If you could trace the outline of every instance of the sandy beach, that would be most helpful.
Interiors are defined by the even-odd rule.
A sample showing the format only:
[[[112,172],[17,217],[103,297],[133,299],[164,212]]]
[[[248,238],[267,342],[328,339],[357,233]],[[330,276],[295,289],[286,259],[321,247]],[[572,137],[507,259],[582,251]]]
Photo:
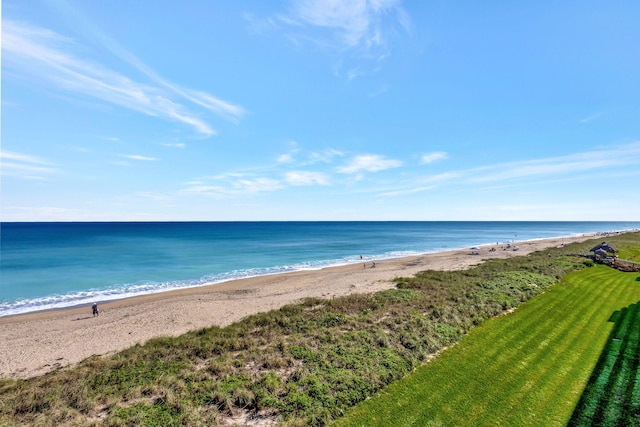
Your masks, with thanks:
[[[487,259],[523,256],[531,252],[568,243],[583,241],[597,236],[592,234],[573,237],[517,242],[519,250],[503,249],[504,245],[483,246],[474,255],[470,249],[441,252],[420,256],[378,261],[374,268],[371,262],[360,264],[244,279],[194,288],[160,293],[102,303],[99,317],[93,317],[90,306],[4,317],[0,317],[0,377],[23,378],[40,375],[54,369],[74,364],[93,355],[107,355],[146,341],[154,337],[166,335],[177,336],[192,330],[213,325],[226,326],[248,315],[278,308],[306,297],[330,298],[355,293],[370,293],[394,287],[392,279],[399,277],[409,277],[425,269],[444,270],[463,269]]]

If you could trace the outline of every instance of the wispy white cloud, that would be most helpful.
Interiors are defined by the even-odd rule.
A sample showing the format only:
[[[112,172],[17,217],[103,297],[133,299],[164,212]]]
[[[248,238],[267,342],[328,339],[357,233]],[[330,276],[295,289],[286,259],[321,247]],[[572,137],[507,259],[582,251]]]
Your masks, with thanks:
[[[330,179],[328,175],[321,172],[317,172],[297,170],[295,171],[288,171],[281,174],[274,172],[270,175],[261,175],[237,173],[231,173],[194,180],[185,184],[184,193],[202,195],[216,197],[237,197],[260,193],[278,191],[294,186],[314,186],[318,185],[323,186],[330,185]]]
[[[184,193],[202,195],[212,197],[229,197],[275,191],[283,188],[284,186],[279,180],[266,177],[252,177],[240,174],[228,174],[217,178],[201,179],[192,181],[187,183],[183,191]]]
[[[84,213],[78,210],[73,209],[49,206],[40,207],[38,206],[22,206],[14,205],[12,206],[4,206],[2,212],[4,221],[62,221],[79,220],[77,221],[87,220],[87,217],[83,215]]]
[[[65,16],[74,16],[74,23],[81,27],[84,34],[93,39],[108,50],[114,55],[126,63],[140,71],[158,85],[168,89],[175,94],[188,100],[222,117],[235,122],[245,114],[244,108],[221,99],[202,91],[186,88],[163,78],[131,52],[115,40],[100,30],[98,26],[91,22],[76,9],[72,7],[68,2],[60,1],[55,4],[61,8]]]
[[[379,155],[358,155],[347,165],[337,169],[338,172],[348,174],[359,173],[364,171],[371,172],[377,172],[402,166],[402,162],[394,159],[387,159]]]
[[[268,191],[273,191],[282,188],[282,184],[277,180],[269,178],[263,177],[253,179],[244,179],[240,180],[235,183],[235,189],[240,192],[247,192],[252,193]]]
[[[285,181],[289,184],[295,186],[327,185],[329,184],[329,179],[326,174],[320,172],[300,171],[290,171],[285,174]]]
[[[187,144],[183,143],[162,143],[161,145],[166,147],[179,148],[185,148]]]
[[[400,190],[384,192],[377,193],[377,197],[392,197],[417,193],[431,190],[437,187],[433,185],[431,186],[419,187]]]
[[[400,169],[391,176],[386,174],[377,180],[375,186],[360,187],[350,185],[351,190],[361,194],[367,193],[379,197],[400,197],[440,189],[444,187],[457,191],[492,191],[536,183],[550,185],[569,179],[576,181],[597,173],[611,176],[611,172],[620,173],[631,170],[637,175],[640,168],[640,142],[628,144],[597,148],[589,151],[562,156],[516,162],[500,163],[467,169],[453,170],[431,175],[421,175],[415,170],[404,168],[402,161],[375,154],[357,155],[341,167],[328,166],[326,170],[305,170],[304,166],[312,164],[311,157],[317,163],[322,160],[331,163],[344,153],[336,150],[319,151],[314,156],[301,152],[301,160],[253,170],[249,173],[237,172],[208,177],[190,182],[185,187],[186,193],[220,197],[238,197],[252,194],[285,190],[297,186],[335,186],[344,181],[343,175],[354,175],[356,180],[349,183],[354,184],[369,172],[379,172],[394,169]],[[432,152],[424,155],[423,161],[427,163],[448,158],[445,152]]]
[[[98,26],[91,22],[76,9],[69,4],[63,1],[59,1],[56,5],[62,9],[62,13],[75,18],[74,23],[81,27],[84,34],[91,38],[96,40],[100,45],[104,47],[121,60],[140,71],[158,85],[170,90],[173,94],[188,100],[228,120],[235,122],[245,114],[244,108],[221,99],[202,91],[186,88],[165,79],[148,66],[136,56],[116,41],[100,30]]]
[[[245,113],[243,108],[217,98],[204,92],[184,88],[163,79],[122,48],[113,48],[113,43],[109,44],[111,51],[149,77],[151,81],[146,83],[138,82],[118,72],[106,68],[94,61],[79,58],[74,52],[87,48],[78,45],[72,40],[52,31],[27,24],[5,20],[3,24],[3,39],[2,43],[3,57],[7,66],[23,75],[30,75],[40,82],[47,82],[59,90],[72,92],[99,99],[106,102],[140,112],[144,114],[182,123],[189,126],[204,136],[215,135],[215,130],[198,114],[185,105],[184,100],[205,109],[224,118],[236,121]]]
[[[0,169],[5,176],[12,176],[32,180],[37,180],[44,179],[44,175],[53,173],[59,171],[55,168],[51,167],[49,162],[39,157],[25,154],[7,151],[2,151],[0,154]]]
[[[439,151],[422,155],[420,159],[420,163],[423,164],[429,164],[439,160],[447,159],[449,155],[445,152]]]
[[[468,182],[482,183],[526,178],[558,176],[609,168],[613,170],[618,167],[634,165],[640,166],[640,142],[621,145],[616,145],[595,149],[591,151],[563,156],[517,162],[506,163],[492,166],[474,169],[467,171],[469,176]]]
[[[589,123],[603,116],[605,114],[601,112],[597,112],[581,119],[579,122],[584,124]]]
[[[273,30],[278,28],[279,24],[278,25],[279,20],[277,18],[269,17],[261,17],[251,13],[246,12],[242,14],[244,20],[248,25],[248,29],[254,34],[262,34],[265,32]]]
[[[458,181],[464,176],[464,172],[445,172],[439,174],[419,177],[407,175],[402,179],[397,179],[388,183],[383,187],[376,186],[375,188],[369,190],[370,193],[374,194],[378,197],[392,197],[408,195],[437,189],[444,185],[450,185]]]
[[[158,158],[140,155],[122,155],[122,157],[123,157],[134,160],[143,161],[156,161],[159,159]]]
[[[38,164],[49,164],[48,162],[36,156],[29,155],[13,152],[6,151],[2,151],[0,154],[0,159],[16,161],[25,163]]]
[[[296,45],[312,44],[328,52],[341,54],[342,59],[337,61],[333,68],[334,74],[351,80],[375,70],[379,67],[379,63],[389,57],[392,47],[392,39],[401,33],[410,34],[412,25],[409,15],[401,6],[401,0],[292,0],[286,12],[262,22],[261,29],[276,28],[281,31]],[[249,22],[256,29],[256,20],[252,16]],[[372,69],[371,62],[375,64]]]
[[[367,95],[371,98],[375,98],[381,95],[386,93],[390,90],[390,86],[388,84],[384,84],[382,85],[371,92]]]
[[[197,194],[215,197],[237,197],[259,193],[278,191],[293,187],[310,186],[329,186],[334,184],[332,173],[336,169],[327,170],[334,159],[345,155],[340,151],[332,148],[316,151],[307,151],[301,148],[296,141],[290,140],[287,144],[290,150],[278,156],[275,162],[270,164],[198,178],[185,184],[184,192],[190,194]],[[313,170],[305,170],[312,165],[319,165]],[[324,166],[326,170],[321,170]]]
[[[225,187],[221,186],[212,185],[204,181],[200,180],[191,181],[186,184],[183,192],[190,194],[209,195],[223,195],[229,193]]]
[[[294,161],[294,153],[285,153],[277,157],[277,162],[282,164],[291,163]]]
[[[561,156],[514,162],[501,163],[466,169],[450,171],[433,175],[414,176],[409,179],[403,179],[379,192],[378,196],[398,196],[445,187],[458,188],[463,191],[481,188],[486,189],[507,188],[532,183],[548,185],[566,181],[575,182],[585,178],[591,178],[597,172],[605,177],[637,175],[640,170],[640,141],[628,144],[614,145],[593,149],[589,151]]]
[[[451,172],[446,172],[434,175],[430,175],[422,180],[423,183],[435,184],[447,182],[451,181],[460,180],[466,173],[459,171],[449,171]]]
[[[292,164],[294,163],[298,166],[303,166],[312,165],[318,163],[332,163],[336,158],[344,156],[344,153],[338,150],[330,148],[318,151],[306,151],[299,148],[298,144],[292,141],[292,147],[288,152],[284,153],[278,157],[277,162],[280,164]]]
[[[2,168],[3,174],[8,175],[15,176],[19,176],[26,179],[41,179],[44,177],[40,176],[44,173],[50,173],[54,171],[54,169],[26,164],[9,162],[2,162]]]
[[[298,144],[295,140],[291,140],[286,144],[290,147],[287,152],[280,155],[277,159],[277,163],[282,164],[288,164],[294,162],[297,155],[300,151]]]
[[[334,159],[338,157],[342,157],[345,155],[342,151],[331,148],[323,150],[310,153],[309,158],[310,163],[319,163],[317,162],[326,163],[331,163]]]
[[[79,146],[66,146],[65,149],[71,152],[82,153],[89,153],[92,151],[91,150],[85,147]]]
[[[210,111],[235,123],[246,114],[246,110],[242,107],[220,99],[201,91],[192,90],[184,88],[168,83],[165,80],[161,80],[166,86],[171,88],[176,92],[192,102],[205,108]]]
[[[298,26],[306,25],[326,29],[332,32],[343,46],[349,48],[359,47],[368,50],[385,45],[384,24],[385,19],[395,15],[395,22],[406,30],[410,30],[410,20],[407,14],[400,6],[400,0],[299,0],[293,2],[288,14],[282,18],[283,22]]]

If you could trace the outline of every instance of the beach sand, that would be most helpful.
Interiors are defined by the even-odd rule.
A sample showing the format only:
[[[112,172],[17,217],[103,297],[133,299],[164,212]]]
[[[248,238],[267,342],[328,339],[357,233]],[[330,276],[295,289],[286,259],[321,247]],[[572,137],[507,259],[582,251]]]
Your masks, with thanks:
[[[519,251],[503,250],[504,245],[494,245],[496,251],[490,252],[491,245],[481,247],[475,256],[470,249],[450,251],[390,260],[379,260],[373,268],[371,262],[352,265],[258,277],[107,302],[100,304],[100,315],[94,318],[90,306],[25,314],[0,318],[0,377],[23,378],[40,375],[49,371],[77,363],[93,355],[108,355],[159,336],[177,336],[192,330],[215,325],[226,326],[249,315],[279,308],[307,297],[331,298],[356,293],[370,293],[395,287],[391,280],[398,277],[410,277],[422,270],[448,270],[463,269],[491,258],[502,258],[525,255],[531,252],[560,245],[595,238],[595,234],[581,236],[518,242]]]

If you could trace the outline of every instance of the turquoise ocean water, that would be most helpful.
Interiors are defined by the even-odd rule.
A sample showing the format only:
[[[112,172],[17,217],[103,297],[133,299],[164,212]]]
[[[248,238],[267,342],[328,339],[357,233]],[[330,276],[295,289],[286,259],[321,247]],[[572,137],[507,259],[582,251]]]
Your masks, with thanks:
[[[640,229],[640,222],[173,222],[127,223],[0,223],[0,316],[100,302],[144,294],[226,281],[241,278],[361,262],[360,255],[365,260],[380,260],[493,243],[576,235],[587,233]]]

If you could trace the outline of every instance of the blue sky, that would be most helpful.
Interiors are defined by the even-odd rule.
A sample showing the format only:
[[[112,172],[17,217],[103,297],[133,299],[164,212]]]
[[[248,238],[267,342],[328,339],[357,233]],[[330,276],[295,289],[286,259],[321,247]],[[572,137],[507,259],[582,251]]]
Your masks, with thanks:
[[[4,221],[243,220],[640,220],[640,4],[637,0],[504,2],[387,0],[195,1],[3,0],[2,5],[2,146],[1,216]]]

